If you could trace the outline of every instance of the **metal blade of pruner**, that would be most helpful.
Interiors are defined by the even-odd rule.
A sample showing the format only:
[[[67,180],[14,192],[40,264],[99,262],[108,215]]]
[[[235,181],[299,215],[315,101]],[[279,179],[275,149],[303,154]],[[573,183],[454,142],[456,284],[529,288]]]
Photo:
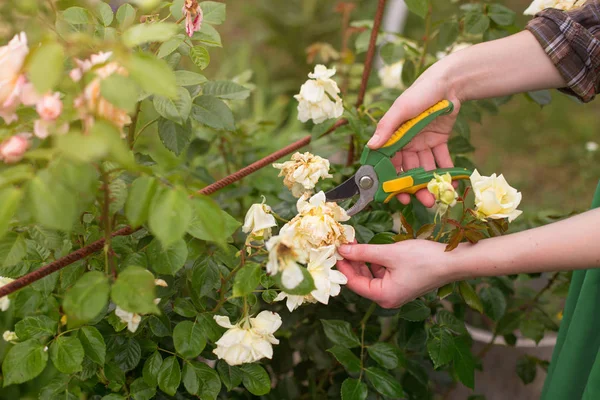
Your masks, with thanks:
[[[327,201],[340,201],[345,200],[359,193],[359,198],[355,204],[347,211],[348,216],[352,216],[363,210],[368,204],[374,200],[375,194],[379,187],[379,182],[374,167],[369,165],[364,165],[357,170],[356,174],[335,188],[325,193]]]

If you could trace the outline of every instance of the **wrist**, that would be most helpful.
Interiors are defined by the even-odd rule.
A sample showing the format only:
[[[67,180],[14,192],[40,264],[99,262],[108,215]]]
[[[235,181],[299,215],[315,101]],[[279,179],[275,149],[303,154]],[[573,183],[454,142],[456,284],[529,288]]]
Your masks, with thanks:
[[[462,243],[453,250],[449,252],[444,252],[442,256],[443,260],[440,264],[443,271],[443,275],[446,282],[447,283],[470,279],[477,277],[477,271],[472,261],[474,257],[475,245],[468,243]]]

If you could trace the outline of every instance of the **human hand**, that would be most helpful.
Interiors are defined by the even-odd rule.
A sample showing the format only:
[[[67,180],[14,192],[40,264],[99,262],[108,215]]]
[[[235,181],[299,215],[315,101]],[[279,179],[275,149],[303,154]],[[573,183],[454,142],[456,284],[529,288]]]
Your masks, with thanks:
[[[338,261],[337,267],[348,279],[347,287],[359,295],[371,299],[384,308],[397,308],[421,295],[455,280],[448,262],[449,253],[445,253],[445,244],[423,240],[409,240],[392,244],[378,245],[351,244],[342,246],[337,250],[346,259]],[[366,262],[371,263],[371,268],[367,267]]]
[[[450,100],[454,105],[454,110],[451,114],[437,118],[426,127],[401,151],[396,154],[392,160],[398,171],[422,167],[426,170],[432,170],[438,168],[449,168],[454,166],[450,156],[447,143],[460,108],[461,103],[446,79],[442,63],[438,63],[423,73],[412,86],[405,91],[394,103],[378,124],[375,133],[367,145],[372,149],[380,148],[387,141],[402,123],[418,115],[438,102],[445,99]],[[433,195],[424,188],[416,193],[416,197],[427,207],[432,207],[435,202]],[[400,202],[407,205],[410,201],[410,194],[403,193],[397,197]]]

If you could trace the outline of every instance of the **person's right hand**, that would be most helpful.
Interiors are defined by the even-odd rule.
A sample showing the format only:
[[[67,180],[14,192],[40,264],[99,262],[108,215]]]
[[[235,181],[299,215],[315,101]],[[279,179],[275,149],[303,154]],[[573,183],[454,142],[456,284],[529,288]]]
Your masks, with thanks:
[[[461,104],[460,100],[449,86],[448,81],[444,76],[442,66],[438,63],[430,68],[421,75],[413,85],[397,98],[393,105],[379,122],[373,137],[369,140],[368,145],[372,150],[384,145],[401,124],[417,116],[428,108],[445,99],[451,101],[454,105],[454,111],[449,115],[438,117],[427,126],[401,151],[396,154],[392,160],[398,171],[422,167],[426,170],[432,170],[438,168],[448,168],[453,167],[447,144]],[[416,192],[416,197],[427,207],[432,207],[436,201],[433,196],[426,188]],[[400,194],[397,199],[404,204],[408,204],[410,200],[410,194]]]

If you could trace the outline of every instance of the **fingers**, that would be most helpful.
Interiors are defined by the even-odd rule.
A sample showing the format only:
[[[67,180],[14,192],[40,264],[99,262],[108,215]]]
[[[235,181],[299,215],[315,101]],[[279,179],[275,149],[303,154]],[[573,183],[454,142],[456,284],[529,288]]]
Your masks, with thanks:
[[[435,197],[426,189],[420,189],[415,195],[415,196],[425,207],[432,208],[435,203]]]
[[[414,117],[428,107],[421,105],[417,102],[410,99],[412,91],[407,91],[396,100],[392,106],[380,121],[373,136],[367,144],[372,150],[380,147],[387,142],[387,141],[401,124],[409,119]]]
[[[403,163],[403,167],[404,171],[407,171],[414,168],[418,168],[419,166],[419,158],[417,154],[418,153],[407,151],[403,151],[403,155],[402,157]]]
[[[402,193],[398,195],[397,198],[402,204],[406,205],[410,204],[411,199],[409,194],[405,193]]]
[[[375,245],[353,244],[351,245],[343,245],[338,250],[339,252],[345,259],[353,261],[366,262],[374,263],[380,265],[389,266],[390,262],[393,258],[392,253],[394,249],[391,245]]]
[[[372,273],[375,278],[377,278],[381,279],[385,276],[386,268],[380,265],[376,264],[372,264],[371,267]]]
[[[423,150],[418,152],[417,154],[419,162],[421,167],[428,171],[436,169],[436,165],[433,153],[430,149],[426,149],[428,150]]]
[[[437,164],[441,168],[450,168],[454,166],[448,148],[447,143],[444,143],[434,147],[432,150],[433,155]]]
[[[338,270],[344,274],[347,277],[348,281],[346,286],[359,295],[375,301],[381,299],[384,292],[383,288],[384,286],[383,280],[378,278],[368,278],[357,273],[354,267],[349,262],[342,260],[337,263]]]

